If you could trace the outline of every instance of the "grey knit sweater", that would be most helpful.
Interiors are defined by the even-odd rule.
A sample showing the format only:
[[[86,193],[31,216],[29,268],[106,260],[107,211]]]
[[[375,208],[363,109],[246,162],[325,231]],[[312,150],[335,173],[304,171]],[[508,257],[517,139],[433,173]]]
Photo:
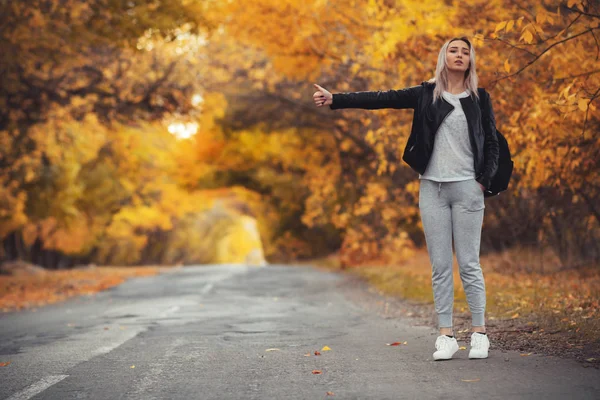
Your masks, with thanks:
[[[469,95],[467,91],[456,95],[444,91],[442,95],[444,99],[454,106],[454,110],[445,118],[436,134],[434,142],[434,147],[431,158],[423,175],[419,175],[419,179],[427,179],[439,182],[458,181],[466,180],[475,178],[475,174],[473,160],[473,154],[468,132],[467,121],[459,99]]]

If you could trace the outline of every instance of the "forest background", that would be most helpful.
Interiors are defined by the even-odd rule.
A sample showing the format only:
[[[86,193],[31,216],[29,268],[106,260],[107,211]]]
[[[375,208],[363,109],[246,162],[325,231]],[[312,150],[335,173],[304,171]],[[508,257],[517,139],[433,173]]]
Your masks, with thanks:
[[[476,46],[479,83],[490,92],[498,126],[511,146],[516,168],[508,192],[487,200],[481,254],[505,254],[503,267],[544,272],[598,268],[600,256],[600,149],[598,101],[600,94],[600,7],[596,1],[557,1],[475,0],[463,1],[403,0],[262,0],[258,1],[142,0],[33,0],[26,2],[0,1],[0,258],[5,261],[21,259],[54,270],[92,263],[102,265],[185,264],[219,262],[286,262],[335,255],[342,266],[398,263],[411,258],[425,245],[418,210],[418,177],[400,158],[410,130],[412,111],[321,110],[312,105],[313,82],[335,92],[391,89],[416,85],[432,77],[440,46],[450,37],[467,35]]]

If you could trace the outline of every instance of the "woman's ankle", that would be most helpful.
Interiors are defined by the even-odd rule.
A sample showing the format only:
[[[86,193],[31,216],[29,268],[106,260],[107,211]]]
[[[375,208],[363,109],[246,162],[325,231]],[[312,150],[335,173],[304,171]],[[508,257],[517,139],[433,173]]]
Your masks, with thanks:
[[[454,328],[440,328],[440,335],[443,335],[454,336],[453,329]]]

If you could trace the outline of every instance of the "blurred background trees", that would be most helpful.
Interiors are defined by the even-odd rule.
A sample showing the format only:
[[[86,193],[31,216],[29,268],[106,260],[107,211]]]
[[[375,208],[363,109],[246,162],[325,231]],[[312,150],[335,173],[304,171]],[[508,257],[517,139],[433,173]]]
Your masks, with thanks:
[[[482,246],[484,252],[516,249],[530,257],[522,260],[523,268],[533,268],[540,252],[552,253],[559,269],[597,263],[600,256],[598,97],[600,93],[600,5],[591,1],[554,1],[470,0],[465,2],[361,0],[160,1],[56,0],[0,1],[0,192],[0,230],[4,259],[22,258],[53,268],[88,262],[119,264],[214,262],[242,262],[256,247],[274,262],[322,256],[337,250],[344,265],[397,262],[425,245],[418,210],[418,177],[399,159],[410,130],[411,111],[318,109],[312,104],[313,81],[333,92],[389,89],[417,85],[433,76],[439,48],[449,37],[471,36],[477,51],[480,85],[490,91],[499,127],[513,149],[516,171],[509,191],[487,201]]]

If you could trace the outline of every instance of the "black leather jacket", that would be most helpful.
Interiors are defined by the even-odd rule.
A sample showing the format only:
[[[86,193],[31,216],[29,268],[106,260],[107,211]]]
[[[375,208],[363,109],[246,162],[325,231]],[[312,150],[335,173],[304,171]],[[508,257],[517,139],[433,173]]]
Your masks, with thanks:
[[[333,94],[333,101],[329,108],[334,109],[350,108],[373,109],[391,108],[400,109],[414,109],[414,113],[411,131],[402,159],[415,171],[424,174],[433,151],[434,139],[440,125],[454,107],[442,98],[432,105],[434,83],[424,82],[420,85],[398,90],[337,93]],[[479,89],[480,100],[473,95],[459,99],[468,122],[469,135],[474,157],[474,167],[477,181],[488,189],[498,167],[499,148],[494,115],[489,95],[485,90]]]

